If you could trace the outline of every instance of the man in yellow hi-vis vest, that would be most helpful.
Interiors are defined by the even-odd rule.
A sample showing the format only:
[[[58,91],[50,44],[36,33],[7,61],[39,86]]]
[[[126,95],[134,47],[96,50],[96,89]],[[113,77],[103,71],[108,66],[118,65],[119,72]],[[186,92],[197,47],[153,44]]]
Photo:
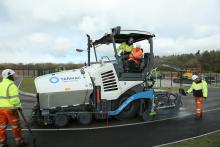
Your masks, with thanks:
[[[133,45],[134,41],[134,38],[130,37],[126,42],[122,42],[118,48],[117,50],[118,54],[119,54],[125,58],[127,60],[129,57],[129,55],[134,47]]]
[[[193,96],[195,97],[196,106],[196,110],[195,119],[201,119],[202,117],[202,112],[203,102],[203,98],[206,99],[207,99],[208,94],[208,90],[206,81],[202,80],[201,79],[198,75],[193,75],[192,78],[193,83],[192,84],[190,88],[186,93],[190,93],[193,92]]]
[[[27,145],[24,141],[21,133],[20,122],[18,113],[17,109],[20,109],[21,107],[21,103],[19,97],[19,93],[18,88],[14,83],[14,76],[15,72],[13,70],[9,69],[6,69],[2,71],[2,75],[3,79],[1,83],[0,84],[0,147],[6,147],[8,146],[7,142],[6,133],[6,128],[8,124],[10,124],[12,128],[13,135],[15,139],[17,147],[23,147]]]

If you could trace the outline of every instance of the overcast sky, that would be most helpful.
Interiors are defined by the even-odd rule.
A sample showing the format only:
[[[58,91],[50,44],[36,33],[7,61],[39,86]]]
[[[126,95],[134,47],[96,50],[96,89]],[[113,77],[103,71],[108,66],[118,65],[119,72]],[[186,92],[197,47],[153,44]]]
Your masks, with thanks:
[[[149,31],[155,34],[154,47],[156,55],[167,55],[187,53],[194,53],[198,50],[215,50],[220,48],[220,12],[219,8],[220,4],[220,0],[0,0],[0,63],[10,62],[15,63],[24,63],[49,62],[64,63],[73,62],[77,63],[86,61],[86,53],[75,53],[74,48],[86,48],[86,33],[90,34],[94,40],[100,37],[111,28],[119,25],[124,29],[136,29]],[[109,49],[102,52],[111,55]]]

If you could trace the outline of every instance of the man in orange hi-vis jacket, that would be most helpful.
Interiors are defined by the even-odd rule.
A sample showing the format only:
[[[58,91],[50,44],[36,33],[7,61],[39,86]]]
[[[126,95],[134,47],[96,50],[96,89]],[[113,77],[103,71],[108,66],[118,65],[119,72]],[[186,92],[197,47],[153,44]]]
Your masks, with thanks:
[[[129,55],[129,60],[130,62],[133,61],[138,65],[138,63],[139,65],[143,55],[143,51],[140,44],[136,44],[136,48],[133,48],[130,54]]]
[[[195,97],[196,106],[196,110],[195,119],[201,119],[202,117],[203,100],[204,99],[202,98],[207,99],[208,94],[208,90],[206,81],[202,80],[198,75],[193,75],[192,78],[193,83],[192,84],[190,88],[186,93],[186,94],[189,93],[193,92],[193,96]]]
[[[12,128],[12,132],[16,142],[16,147],[24,147],[28,144],[25,143],[21,134],[20,122],[19,120],[18,109],[21,109],[21,105],[19,97],[19,92],[17,87],[14,83],[14,76],[15,72],[13,70],[9,69],[6,69],[2,71],[2,75],[3,79],[1,83],[0,84],[0,147],[8,147],[6,135],[6,128],[8,124],[10,124]]]

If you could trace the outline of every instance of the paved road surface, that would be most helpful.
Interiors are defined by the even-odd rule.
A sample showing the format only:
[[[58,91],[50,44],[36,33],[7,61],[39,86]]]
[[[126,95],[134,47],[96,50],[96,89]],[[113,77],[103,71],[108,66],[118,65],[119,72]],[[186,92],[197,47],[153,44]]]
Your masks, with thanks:
[[[204,113],[204,119],[200,121],[193,120],[194,104],[193,97],[183,97],[183,101],[184,105],[182,110],[177,118],[162,121],[152,122],[144,122],[139,118],[134,119],[127,121],[118,121],[111,119],[108,123],[109,127],[106,126],[106,121],[95,121],[92,125],[84,127],[84,130],[76,130],[78,127],[83,128],[83,126],[79,126],[74,121],[73,124],[62,130],[48,130],[52,127],[43,128],[47,130],[37,130],[39,127],[34,126],[34,133],[37,138],[37,142],[39,147],[68,147],[72,146],[77,147],[110,147],[114,146],[121,147],[131,147],[135,146],[140,147],[145,147],[158,145],[200,135],[208,132],[220,129],[220,119],[219,115],[220,111],[220,89],[214,88],[209,89],[209,97],[207,101],[205,101],[204,107],[204,111],[212,110]],[[23,106],[25,110],[25,114],[29,117],[34,100],[28,97],[23,96],[22,99],[24,105]],[[31,137],[25,129],[25,137],[28,142],[31,142]],[[128,123],[139,123],[133,125],[113,127],[110,126],[124,125]],[[95,127],[101,127],[99,126],[106,127],[99,129],[88,129]],[[13,139],[9,137],[10,144],[13,144]],[[8,132],[11,137],[10,131]]]

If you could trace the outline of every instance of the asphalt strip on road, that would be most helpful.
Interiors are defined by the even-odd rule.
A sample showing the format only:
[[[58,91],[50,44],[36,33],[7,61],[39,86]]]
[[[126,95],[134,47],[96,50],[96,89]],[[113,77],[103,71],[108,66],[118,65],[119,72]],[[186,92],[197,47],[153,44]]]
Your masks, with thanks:
[[[147,124],[151,123],[160,122],[168,120],[170,120],[174,119],[188,116],[193,115],[195,114],[193,113],[189,113],[191,114],[186,114],[179,116],[168,118],[158,120],[143,122],[133,123],[127,124],[115,125],[111,125],[99,127],[83,128],[64,128],[48,129],[32,129],[32,131],[72,131],[85,130],[89,130],[104,129],[110,128],[123,127],[137,125],[143,124]],[[203,113],[206,113],[214,111],[220,110],[220,107],[217,108],[203,111]],[[28,129],[22,129],[22,131],[28,131]],[[11,130],[10,128],[6,130]]]

